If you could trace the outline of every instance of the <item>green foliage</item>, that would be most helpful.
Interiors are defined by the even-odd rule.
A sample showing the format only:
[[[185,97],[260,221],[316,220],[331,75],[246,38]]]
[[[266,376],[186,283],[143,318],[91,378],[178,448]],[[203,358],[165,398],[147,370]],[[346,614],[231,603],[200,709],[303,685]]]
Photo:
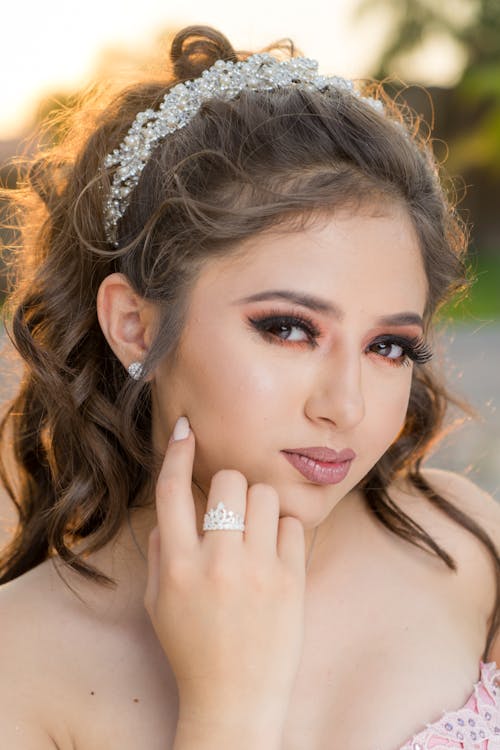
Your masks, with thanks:
[[[391,27],[388,32],[385,45],[374,67],[373,76],[378,79],[383,79],[396,73],[398,59],[416,50],[426,39],[430,34],[449,34],[456,38],[463,34],[463,30],[458,27],[443,5],[439,5],[421,0],[361,0],[356,10],[356,15],[361,17],[377,10],[388,12],[392,20]]]
[[[470,22],[457,31],[457,37],[466,47],[468,54],[468,62],[467,69],[474,68],[490,62],[498,63],[500,54],[500,3],[496,0],[468,0],[470,4],[475,10]]]
[[[440,314],[440,318],[447,320],[451,319],[457,321],[472,321],[483,322],[493,320],[500,320],[500,248],[495,252],[484,252],[476,256],[471,262],[474,279],[470,291],[466,298],[458,302],[451,302],[443,308]]]
[[[460,45],[465,52],[466,62],[462,77],[456,88],[456,97],[464,109],[478,114],[473,125],[468,124],[461,132],[459,121],[456,127],[457,133],[449,142],[451,156],[449,166],[453,170],[462,171],[472,168],[480,168],[494,176],[500,175],[500,0],[464,0],[462,6],[467,9],[466,20],[457,21],[449,10],[453,4],[437,4],[428,0],[362,0],[356,13],[361,14],[381,9],[389,12],[392,22],[385,46],[374,66],[373,75],[377,78],[398,75],[398,62],[414,51],[433,35],[445,35]]]

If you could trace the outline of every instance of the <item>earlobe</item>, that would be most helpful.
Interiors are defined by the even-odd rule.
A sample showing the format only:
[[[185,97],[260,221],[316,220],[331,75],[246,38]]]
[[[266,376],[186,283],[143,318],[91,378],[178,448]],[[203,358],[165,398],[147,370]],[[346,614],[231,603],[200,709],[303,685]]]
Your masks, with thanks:
[[[126,369],[132,362],[144,360],[152,339],[152,328],[153,318],[151,304],[147,302],[133,290],[128,280],[123,274],[113,273],[105,278],[100,286],[97,297],[97,313],[100,326],[109,345]]]

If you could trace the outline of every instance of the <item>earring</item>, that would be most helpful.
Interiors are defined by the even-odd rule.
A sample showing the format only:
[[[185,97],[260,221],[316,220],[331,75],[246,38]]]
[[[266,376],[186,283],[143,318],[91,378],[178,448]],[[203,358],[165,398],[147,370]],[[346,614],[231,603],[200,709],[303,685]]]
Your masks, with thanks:
[[[141,362],[136,361],[130,364],[127,369],[129,374],[131,378],[135,380],[139,380],[143,373],[143,366]]]

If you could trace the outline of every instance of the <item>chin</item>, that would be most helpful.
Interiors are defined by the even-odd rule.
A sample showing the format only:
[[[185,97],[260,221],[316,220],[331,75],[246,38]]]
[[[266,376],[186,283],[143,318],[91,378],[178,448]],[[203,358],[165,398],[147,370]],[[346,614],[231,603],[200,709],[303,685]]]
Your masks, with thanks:
[[[276,485],[280,498],[280,517],[290,515],[299,519],[307,527],[315,526],[321,522],[345,495],[349,492],[351,488],[342,489],[338,486],[311,485],[298,487],[289,484],[279,489]]]

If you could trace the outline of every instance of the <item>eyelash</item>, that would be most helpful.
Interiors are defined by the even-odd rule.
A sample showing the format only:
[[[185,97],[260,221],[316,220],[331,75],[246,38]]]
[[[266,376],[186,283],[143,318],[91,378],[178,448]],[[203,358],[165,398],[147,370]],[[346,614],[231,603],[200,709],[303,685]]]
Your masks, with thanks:
[[[430,361],[433,355],[430,346],[426,343],[422,337],[418,337],[408,338],[390,334],[386,334],[377,338],[371,345],[372,346],[379,344],[391,344],[401,347],[403,353],[400,358],[393,359],[385,357],[390,365],[394,366],[409,365],[413,362],[417,364],[424,364]]]
[[[276,333],[272,333],[272,329],[285,328],[289,329],[296,327],[301,329],[308,336],[309,342],[296,342],[288,343],[289,346],[307,343],[312,347],[318,346],[316,339],[320,336],[321,332],[311,319],[302,315],[285,315],[279,311],[271,311],[267,314],[256,318],[249,318],[249,322],[266,339],[282,345],[287,345],[287,339],[280,339]],[[411,338],[389,334],[384,334],[373,341],[368,349],[379,344],[386,345],[395,345],[401,347],[403,354],[397,358],[382,357],[392,366],[407,366],[414,362],[418,364],[424,364],[432,358],[432,352],[428,344],[420,337]]]
[[[302,329],[307,335],[309,339],[309,343],[313,348],[318,345],[316,340],[319,336],[321,332],[310,318],[305,316],[289,315],[285,315],[281,312],[277,311],[271,311],[267,314],[256,318],[249,318],[250,324],[260,332],[265,338],[286,345],[287,341],[279,338],[276,334],[271,333],[271,329],[276,329],[282,327],[291,328],[296,327]],[[294,342],[302,344],[307,342]]]

